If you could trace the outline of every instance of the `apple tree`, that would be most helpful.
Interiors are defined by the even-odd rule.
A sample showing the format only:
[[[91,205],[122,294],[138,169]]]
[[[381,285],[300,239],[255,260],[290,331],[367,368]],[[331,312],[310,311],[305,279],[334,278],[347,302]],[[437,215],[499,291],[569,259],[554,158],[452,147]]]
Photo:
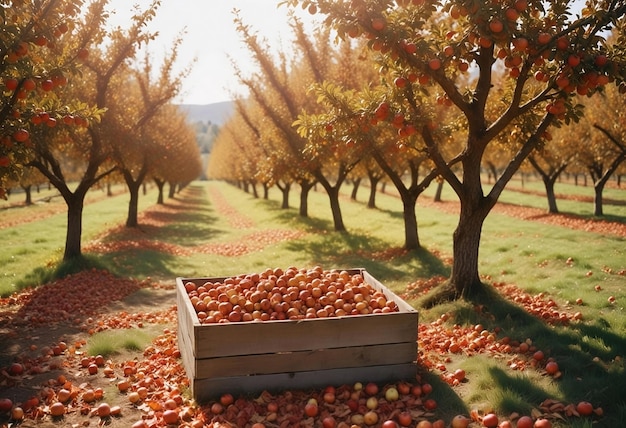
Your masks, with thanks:
[[[183,187],[200,176],[202,172],[202,164],[199,147],[197,143],[195,130],[189,123],[185,114],[176,104],[167,103],[155,112],[148,122],[142,137],[151,142],[149,150],[150,154],[150,171],[149,175],[156,184],[159,191],[157,199],[158,204],[164,204],[163,188],[165,183],[169,183],[170,191],[169,196],[173,197],[176,190]]]
[[[570,142],[576,152],[576,162],[586,169],[593,181],[594,191],[594,215],[603,216],[603,191],[608,181],[626,161],[626,113],[623,109],[626,105],[626,85],[619,88],[613,86],[607,88],[603,95],[584,100],[587,113],[583,119],[570,130],[569,135],[579,135],[575,140]]]
[[[580,113],[575,96],[577,92],[592,96],[611,82],[620,83],[624,78],[624,55],[607,43],[605,34],[610,30],[622,31],[626,3],[619,1],[590,0],[578,11],[578,2],[563,0],[548,2],[529,0],[480,1],[474,0],[285,0],[286,5],[307,7],[326,16],[325,23],[335,29],[340,37],[365,37],[371,49],[378,53],[378,62],[383,73],[392,71],[409,81],[405,93],[397,94],[423,112],[412,120],[439,174],[448,182],[460,200],[459,220],[453,235],[453,264],[448,286],[436,299],[467,298],[483,289],[478,268],[480,242],[483,224],[507,184],[522,164],[544,139],[550,126],[578,118]],[[466,135],[458,150],[449,151],[447,138],[441,138],[433,130],[427,106],[433,98],[414,96],[420,92],[432,93],[445,99]],[[494,185],[486,191],[483,185],[484,156],[487,150],[520,123],[532,124],[530,131],[511,142],[513,148],[504,168]],[[504,70],[511,82],[501,92],[495,85]],[[429,77],[424,84],[407,78],[411,73]],[[499,109],[488,108],[499,103]]]
[[[173,71],[182,38],[176,38],[158,71],[153,70],[154,66],[150,51],[146,45],[142,63],[135,64],[122,64],[112,80],[107,101],[108,110],[103,119],[102,134],[111,148],[112,156],[128,188],[130,195],[126,227],[138,227],[138,210],[139,190],[153,167],[153,155],[160,140],[147,137],[147,130],[153,126],[151,119],[180,92],[181,83],[188,71],[184,70],[179,74],[174,76]]]
[[[313,83],[328,80],[346,79],[342,83],[354,82],[352,63],[359,54],[349,47],[339,50],[333,47],[330,30],[321,28],[308,35],[300,20],[293,18],[292,25],[294,36],[294,50],[299,54],[288,62],[284,53],[280,54],[277,62],[272,58],[268,50],[247,25],[238,20],[238,29],[244,41],[249,48],[260,68],[258,75],[253,78],[240,76],[241,82],[248,87],[252,98],[263,110],[268,119],[272,122],[279,132],[291,157],[296,160],[291,164],[295,180],[301,188],[300,203],[300,215],[307,215],[307,196],[309,191],[316,182],[320,183],[325,189],[329,199],[335,230],[344,232],[345,228],[339,202],[339,191],[347,176],[360,159],[343,150],[343,144],[322,139],[312,142],[296,131],[293,124],[302,110],[319,110],[320,106],[315,103],[307,89]]]
[[[111,148],[105,137],[106,131],[100,120],[106,109],[110,83],[114,75],[127,60],[135,55],[137,47],[153,36],[145,30],[146,25],[153,17],[154,7],[145,12],[137,11],[131,27],[125,30],[117,28],[109,32],[104,27],[105,14],[103,7],[107,2],[102,1],[93,4],[76,27],[64,37],[64,52],[74,52],[82,64],[81,73],[73,76],[59,97],[47,96],[45,109],[37,110],[37,135],[33,135],[34,154],[32,159],[27,165],[37,168],[61,194],[68,208],[66,241],[63,259],[68,260],[81,258],[82,216],[86,193],[97,183],[117,169],[111,158]],[[69,163],[63,161],[69,154],[74,162],[72,167],[80,175],[75,179],[69,179],[64,168]],[[58,118],[52,117],[48,110],[61,111],[63,106],[73,104],[79,107]],[[84,40],[90,41],[89,49],[84,45]]]
[[[90,34],[83,34],[84,38],[70,49],[66,48],[66,40],[74,27],[78,24],[81,14],[86,7],[83,0],[45,0],[36,2],[12,1],[3,2],[0,12],[0,93],[0,197],[5,198],[7,180],[19,181],[23,166],[32,158],[31,125],[31,118],[37,121],[39,112],[46,108],[52,119],[56,121],[75,108],[74,102],[63,105],[60,111],[50,109],[50,105],[45,104],[46,95],[50,95],[67,85],[68,76],[76,70],[76,58],[80,53],[81,45],[87,42]]]
[[[300,199],[299,214],[304,217],[308,216],[308,194],[317,181],[312,172],[309,159],[303,152],[306,142],[291,126],[302,106],[298,101],[306,101],[304,94],[310,80],[311,73],[300,68],[301,75],[297,78],[287,71],[291,65],[285,54],[280,52],[274,58],[265,40],[260,40],[258,35],[237,16],[235,22],[244,44],[250,49],[259,69],[255,76],[244,76],[240,70],[236,70],[239,79],[248,89],[250,98],[260,110],[268,123],[262,128],[270,131],[272,135],[264,140],[270,142],[278,151],[278,156],[283,156],[284,161],[290,165],[289,175],[283,175],[282,187],[283,195],[287,192],[290,181],[294,181],[300,186]],[[295,29],[300,28],[300,33],[305,34],[300,25],[296,25]],[[300,95],[295,93],[299,91]]]

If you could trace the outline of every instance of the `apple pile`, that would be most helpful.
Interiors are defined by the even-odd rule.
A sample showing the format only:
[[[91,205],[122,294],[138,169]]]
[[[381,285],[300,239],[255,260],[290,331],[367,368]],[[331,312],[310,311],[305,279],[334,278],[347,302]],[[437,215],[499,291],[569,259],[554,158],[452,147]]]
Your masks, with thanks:
[[[102,311],[106,304],[121,299],[147,285],[147,282],[138,281],[130,279],[121,279],[106,271],[94,269],[77,273],[33,289],[28,289],[14,294],[7,298],[0,299],[0,304],[14,310],[5,311],[2,315],[11,327],[28,328],[54,325],[63,322],[81,324],[85,318],[92,316]]]
[[[219,281],[208,281],[199,286],[189,281],[184,284],[187,293],[201,323],[206,324],[236,322],[307,319],[396,312],[399,310],[396,303],[366,282],[360,273],[350,273],[345,270],[325,270],[318,266],[311,269],[299,269],[292,267],[283,270],[279,268],[266,270],[259,274],[249,274],[229,277]]]
[[[549,298],[543,292],[533,296],[523,290],[516,285],[503,283],[493,283],[494,287],[500,291],[503,295],[518,304],[524,307],[526,311],[535,316],[542,319],[547,323],[553,325],[567,325],[573,321],[581,320],[583,315],[579,312],[571,313],[559,309],[558,305],[553,299]]]
[[[303,426],[320,426],[324,428],[374,427],[393,428],[414,426],[423,427],[433,427],[428,419],[434,419],[437,402],[428,396],[433,389],[429,383],[410,383],[402,381],[383,385],[371,382],[357,382],[352,385],[329,386],[320,390],[306,391],[286,391],[275,394],[266,391],[250,401],[240,397],[234,400],[231,394],[224,394],[218,399],[203,406],[206,421],[209,427],[231,426],[261,428]],[[439,420],[437,426],[445,427],[444,420]]]

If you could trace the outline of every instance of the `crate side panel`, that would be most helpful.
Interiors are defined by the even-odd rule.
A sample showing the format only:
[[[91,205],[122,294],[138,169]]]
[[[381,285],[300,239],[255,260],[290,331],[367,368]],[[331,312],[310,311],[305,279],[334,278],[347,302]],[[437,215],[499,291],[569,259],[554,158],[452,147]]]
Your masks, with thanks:
[[[417,310],[411,306],[407,303],[400,297],[391,290],[385,286],[368,272],[364,270],[362,273],[364,280],[374,288],[384,293],[387,299],[395,301],[398,307],[401,312],[416,313],[417,315]]]
[[[367,382],[386,383],[401,380],[415,381],[417,367],[414,363],[393,365],[374,366],[323,370],[317,370],[295,373],[285,373],[266,375],[226,377],[207,379],[195,379],[193,390],[197,402],[205,403],[227,392],[236,395],[256,396],[265,390],[272,392],[278,392],[286,390],[321,388],[331,385],[337,386],[359,382]]]
[[[416,361],[417,355],[417,342],[390,344],[352,347],[281,353],[254,355],[243,355],[227,357],[196,360],[197,378],[206,378],[230,376],[269,374],[292,372],[302,372],[312,370],[326,370],[331,369],[409,363]]]
[[[286,352],[343,347],[409,342],[417,340],[417,313],[408,313],[396,312],[383,314],[291,321],[233,323],[204,325],[197,329],[196,346],[196,358],[201,359],[228,355],[259,354],[275,352]]]
[[[181,333],[180,328],[177,334],[178,342],[178,346],[181,356],[181,358],[186,374],[190,381],[197,376],[197,361],[194,356],[194,354],[191,343],[189,341],[189,337]]]
[[[195,356],[196,340],[197,330],[200,326],[200,324],[193,306],[185,289],[184,284],[187,281],[180,278],[176,278],[177,302],[177,310],[178,332],[188,337],[188,341]]]

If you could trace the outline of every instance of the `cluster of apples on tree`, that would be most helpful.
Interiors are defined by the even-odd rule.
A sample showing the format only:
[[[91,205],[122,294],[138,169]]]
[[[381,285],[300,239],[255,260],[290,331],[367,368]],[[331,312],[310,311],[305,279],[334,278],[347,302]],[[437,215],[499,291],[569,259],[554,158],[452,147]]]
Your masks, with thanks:
[[[20,166],[29,157],[29,150],[32,146],[30,139],[33,125],[46,125],[53,128],[60,123],[67,125],[87,126],[89,118],[88,114],[78,113],[73,106],[62,106],[55,102],[55,92],[64,88],[68,83],[68,76],[74,72],[80,62],[88,56],[88,51],[84,45],[77,45],[72,39],[78,24],[83,1],[74,0],[67,2],[43,1],[34,6],[24,2],[13,2],[9,8],[4,8],[3,21],[12,23],[6,29],[0,48],[4,58],[0,68],[0,180],[0,185],[7,176],[16,176],[19,172]],[[4,190],[0,190],[0,196],[4,195]]]
[[[555,11],[546,12],[544,3],[525,0],[484,3],[473,1],[438,2],[427,0],[397,0],[398,9],[407,8],[407,13],[385,11],[389,4],[352,0],[345,10],[351,9],[354,18],[341,17],[340,34],[355,38],[365,36],[371,49],[387,56],[396,65],[394,82],[396,89],[416,91],[411,85],[433,88],[438,83],[445,91],[436,97],[438,104],[451,106],[452,102],[446,89],[460,75],[475,72],[475,52],[480,49],[494,49],[493,61],[501,66],[512,79],[526,79],[532,74],[537,82],[545,85],[546,110],[563,121],[571,107],[569,99],[572,94],[591,95],[616,78],[621,79],[619,62],[610,58],[607,46],[598,40],[585,40],[584,26],[595,23],[591,18],[588,22],[581,21],[573,31]],[[388,99],[378,105],[373,112],[372,124],[382,121],[389,121],[397,128],[400,137],[405,138],[416,133],[416,118],[404,118],[402,112],[394,110]],[[434,34],[422,24],[412,26],[410,20],[416,20],[418,16],[424,20],[437,13],[446,24],[446,31],[441,34]],[[318,12],[316,4],[305,1],[312,13]],[[593,12],[586,7],[581,13],[586,16]],[[626,85],[621,81],[619,90],[626,91]],[[436,127],[435,123],[427,122],[427,126]],[[416,14],[415,9],[421,9],[421,15]]]

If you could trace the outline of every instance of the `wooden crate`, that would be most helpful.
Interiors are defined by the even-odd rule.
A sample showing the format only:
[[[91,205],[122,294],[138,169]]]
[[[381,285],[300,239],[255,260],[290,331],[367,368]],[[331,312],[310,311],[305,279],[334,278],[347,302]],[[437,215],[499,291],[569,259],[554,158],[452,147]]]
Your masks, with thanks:
[[[184,286],[185,282],[193,282],[199,286],[208,281],[221,281],[225,278],[177,278],[178,340],[183,363],[190,382],[192,393],[197,401],[204,402],[214,399],[226,392],[234,394],[256,394],[264,390],[304,389],[354,383],[358,381],[384,383],[403,379],[414,380],[416,372],[418,312],[363,269],[348,270],[352,274],[361,273],[368,284],[384,293],[387,298],[396,302],[399,311],[390,313],[309,319],[217,324],[200,324]]]

